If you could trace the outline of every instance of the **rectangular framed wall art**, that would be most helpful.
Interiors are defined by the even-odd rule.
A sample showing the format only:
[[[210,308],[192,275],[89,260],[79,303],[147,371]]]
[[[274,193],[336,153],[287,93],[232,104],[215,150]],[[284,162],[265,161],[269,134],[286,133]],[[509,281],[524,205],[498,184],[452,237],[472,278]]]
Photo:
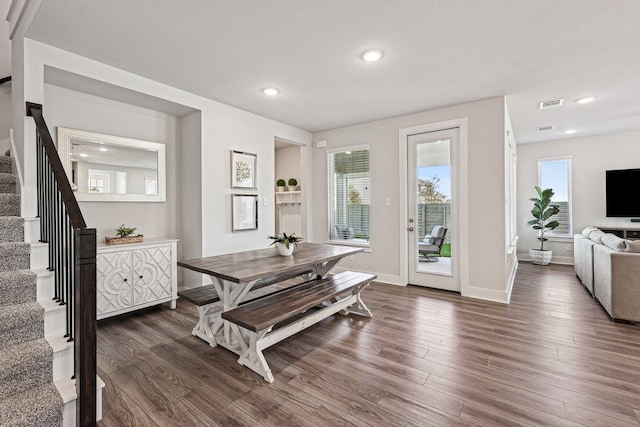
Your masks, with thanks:
[[[231,176],[232,188],[237,189],[257,189],[256,175],[257,159],[257,154],[248,153],[237,151],[231,151]]]
[[[232,194],[232,232],[248,230],[254,230],[258,229],[258,196],[256,195]]]

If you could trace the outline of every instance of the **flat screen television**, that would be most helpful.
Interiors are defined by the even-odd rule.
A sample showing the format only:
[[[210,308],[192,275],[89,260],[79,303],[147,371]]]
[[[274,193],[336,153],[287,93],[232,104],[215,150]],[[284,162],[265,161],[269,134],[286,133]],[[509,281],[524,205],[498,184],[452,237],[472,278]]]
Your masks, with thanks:
[[[606,171],[606,217],[633,217],[640,218],[640,194],[634,190],[640,188],[640,169],[627,169],[623,170],[610,170]]]

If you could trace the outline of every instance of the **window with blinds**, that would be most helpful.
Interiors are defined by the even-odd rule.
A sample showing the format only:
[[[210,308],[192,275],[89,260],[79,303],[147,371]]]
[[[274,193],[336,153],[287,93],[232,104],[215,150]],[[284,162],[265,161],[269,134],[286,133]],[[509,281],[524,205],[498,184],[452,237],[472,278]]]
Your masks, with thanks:
[[[328,169],[328,232],[329,240],[361,244],[369,244],[370,204],[370,181],[369,146],[360,146],[347,149],[343,148],[339,151],[331,151],[327,153]]]
[[[547,233],[559,236],[572,236],[571,196],[571,157],[555,157],[551,158],[538,159],[538,185],[543,189],[550,188],[555,192],[551,202],[559,206],[560,212],[553,218],[561,224],[556,229]]]

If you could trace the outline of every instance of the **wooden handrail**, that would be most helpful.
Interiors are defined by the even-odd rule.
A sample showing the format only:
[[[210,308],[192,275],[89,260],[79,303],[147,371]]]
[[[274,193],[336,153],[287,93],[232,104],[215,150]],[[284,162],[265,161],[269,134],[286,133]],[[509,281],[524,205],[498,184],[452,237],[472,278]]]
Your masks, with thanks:
[[[76,381],[76,425],[80,427],[95,426],[97,405],[96,394],[97,378],[96,337],[97,326],[96,317],[96,228],[87,228],[86,224],[43,116],[41,104],[26,103],[27,115],[33,117],[36,125],[37,137],[38,211],[41,224],[41,241],[46,241],[49,245],[49,268],[54,274],[56,300],[62,305],[66,305],[67,321],[67,337],[74,342],[74,377]]]
[[[33,103],[27,102],[27,116],[33,117],[39,134],[42,139],[43,145],[47,156],[51,164],[51,169],[58,184],[62,199],[67,209],[70,218],[71,224],[74,229],[86,229],[86,224],[68,179],[65,171],[57,152],[57,150],[42,114],[42,105]]]

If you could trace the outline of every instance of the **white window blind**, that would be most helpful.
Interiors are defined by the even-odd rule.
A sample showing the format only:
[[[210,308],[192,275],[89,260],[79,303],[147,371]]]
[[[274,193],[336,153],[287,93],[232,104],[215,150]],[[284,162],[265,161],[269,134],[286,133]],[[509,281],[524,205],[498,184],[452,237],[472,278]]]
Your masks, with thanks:
[[[348,241],[352,243],[369,244],[370,186],[369,146],[362,146],[342,151],[328,152],[327,158],[328,162],[328,235],[330,240]]]
[[[552,158],[538,159],[538,185],[543,189],[550,188],[555,192],[551,202],[559,206],[560,212],[554,217],[560,224],[557,228],[549,233],[555,235],[572,236],[571,197],[571,157],[557,157]]]

